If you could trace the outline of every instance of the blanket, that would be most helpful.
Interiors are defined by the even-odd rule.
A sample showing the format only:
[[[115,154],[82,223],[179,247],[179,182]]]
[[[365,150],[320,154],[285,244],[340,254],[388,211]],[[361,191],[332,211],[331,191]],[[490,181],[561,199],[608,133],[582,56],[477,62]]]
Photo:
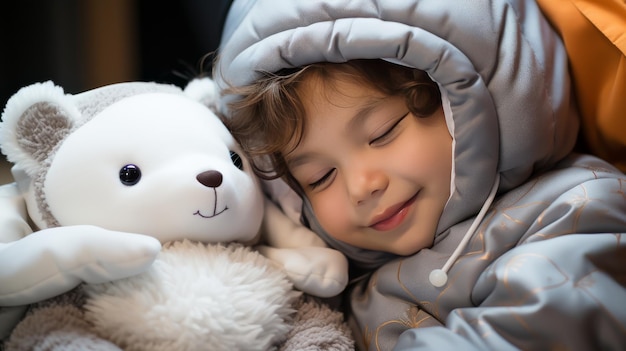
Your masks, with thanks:
[[[85,319],[83,307],[85,303],[85,295],[81,286],[56,298],[37,303],[31,307],[25,317],[16,327],[2,349],[8,351],[40,350],[57,351],[122,351],[119,346],[99,336],[94,330],[93,326]],[[354,343],[349,329],[343,320],[344,315],[320,299],[307,295],[302,295],[293,305],[296,312],[293,318],[292,328],[288,333],[286,339],[275,348],[280,351],[301,351],[328,350],[343,351],[354,350]]]

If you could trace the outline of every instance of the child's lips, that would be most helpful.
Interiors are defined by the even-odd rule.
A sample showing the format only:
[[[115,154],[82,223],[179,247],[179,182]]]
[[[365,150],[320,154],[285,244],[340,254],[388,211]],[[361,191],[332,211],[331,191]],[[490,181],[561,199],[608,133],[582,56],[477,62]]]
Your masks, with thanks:
[[[394,229],[402,223],[406,217],[412,204],[414,203],[416,198],[419,192],[412,197],[407,201],[398,205],[392,207],[386,210],[380,215],[375,218],[370,226],[372,228],[379,231],[388,231]]]

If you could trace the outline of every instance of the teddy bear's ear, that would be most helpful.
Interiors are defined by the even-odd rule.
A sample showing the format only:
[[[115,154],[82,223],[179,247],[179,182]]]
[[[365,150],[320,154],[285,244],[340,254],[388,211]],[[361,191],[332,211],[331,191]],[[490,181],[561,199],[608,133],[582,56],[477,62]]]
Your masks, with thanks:
[[[184,89],[185,96],[186,95],[208,107],[214,112],[218,111],[217,110],[217,106],[219,94],[218,91],[217,86],[211,78],[207,77],[200,77],[194,79],[190,81]]]
[[[51,82],[38,83],[22,88],[9,99],[2,115],[2,120],[0,124],[0,146],[2,153],[6,155],[8,160],[19,166],[32,176],[36,174],[42,163],[53,151],[56,146],[68,135],[76,121],[80,118],[81,114],[73,102],[70,95],[66,95],[61,87],[55,85]]]

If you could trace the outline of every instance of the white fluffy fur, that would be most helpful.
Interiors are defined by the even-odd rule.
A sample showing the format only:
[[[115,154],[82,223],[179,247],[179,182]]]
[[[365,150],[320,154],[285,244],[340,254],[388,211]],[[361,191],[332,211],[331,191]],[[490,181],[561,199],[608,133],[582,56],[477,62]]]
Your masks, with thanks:
[[[127,350],[267,350],[286,336],[290,328],[291,306],[297,295],[282,270],[273,267],[268,260],[248,247],[237,245],[206,245],[183,241],[167,246],[149,271],[139,276],[111,283],[85,286],[89,298],[86,307],[86,315],[107,338]]]
[[[218,89],[215,83],[212,79],[194,79],[188,83],[184,90],[185,94],[189,96],[193,99],[202,103],[210,108],[215,112],[217,110],[217,106],[219,95]]]

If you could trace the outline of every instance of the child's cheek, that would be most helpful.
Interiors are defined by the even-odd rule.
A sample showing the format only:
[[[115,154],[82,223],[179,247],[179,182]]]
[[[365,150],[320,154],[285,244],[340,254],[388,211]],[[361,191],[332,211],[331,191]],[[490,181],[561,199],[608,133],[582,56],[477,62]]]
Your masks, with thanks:
[[[340,240],[345,239],[346,234],[351,231],[350,229],[351,225],[350,218],[348,211],[349,207],[344,200],[337,196],[333,196],[332,192],[327,194],[320,194],[310,199],[315,214],[318,221],[327,233],[336,239]]]

